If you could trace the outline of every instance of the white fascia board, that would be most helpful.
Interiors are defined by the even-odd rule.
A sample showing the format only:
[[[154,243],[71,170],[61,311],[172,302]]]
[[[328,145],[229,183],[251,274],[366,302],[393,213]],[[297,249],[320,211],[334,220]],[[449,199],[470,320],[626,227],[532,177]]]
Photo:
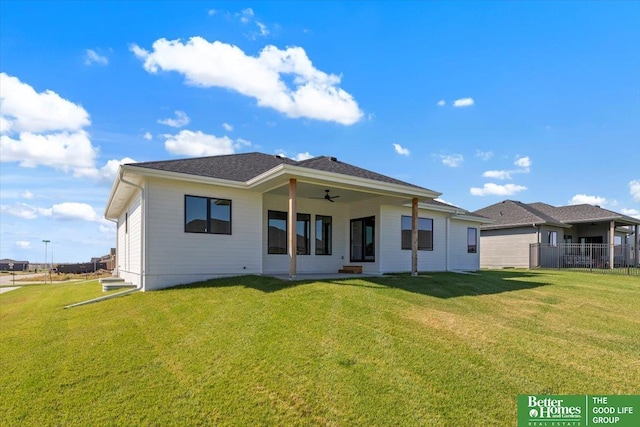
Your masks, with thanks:
[[[198,183],[236,188],[248,189],[246,183],[235,181],[206,177],[188,174],[137,167],[134,165],[121,165],[115,180],[113,184],[105,210],[105,218],[116,219],[116,216],[109,215],[114,199],[118,193],[125,191],[122,187],[130,187],[122,182],[121,175],[128,175],[127,179],[140,184],[142,183],[143,177],[160,178],[180,181],[194,183]]]
[[[418,203],[418,209],[424,210],[428,210],[441,212],[454,213],[456,214],[461,213],[466,213],[467,211],[465,209],[452,206],[451,207],[434,205],[423,203]],[[404,206],[410,207],[410,205],[406,205]]]
[[[263,184],[270,180],[286,174],[290,175],[297,178],[306,178],[310,180],[309,182],[320,181],[330,182],[343,185],[347,188],[353,189],[355,187],[370,189],[374,192],[391,193],[394,195],[402,194],[404,196],[431,198],[439,197],[441,193],[423,189],[397,184],[384,182],[358,177],[330,172],[284,164],[280,164],[274,168],[248,181],[247,184],[250,188]]]
[[[109,210],[113,201],[113,199],[118,189],[120,182],[120,171],[123,167],[123,165],[120,165],[116,174],[116,177],[112,185],[109,195],[107,203],[104,210],[104,216],[105,218],[109,218],[108,213]],[[110,219],[114,219],[116,218],[112,218]]]

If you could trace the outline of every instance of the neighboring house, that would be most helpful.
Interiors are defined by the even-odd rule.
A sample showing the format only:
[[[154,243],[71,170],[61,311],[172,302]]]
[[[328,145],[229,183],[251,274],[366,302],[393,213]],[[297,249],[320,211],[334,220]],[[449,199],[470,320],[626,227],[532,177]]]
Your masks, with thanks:
[[[29,267],[29,261],[17,261],[10,259],[0,259],[0,271],[27,271]]]
[[[528,204],[511,200],[506,200],[473,212],[475,214],[490,218],[492,222],[481,226],[481,243],[482,249],[480,261],[481,268],[530,267],[530,244],[536,244],[556,246],[560,244],[600,244],[613,249],[615,245],[629,244],[635,248],[635,259],[638,259],[637,251],[638,243],[637,239],[640,220],[596,206],[586,204],[556,207],[541,202]],[[615,258],[615,250],[607,250],[606,256]],[[606,266],[614,266],[615,262],[605,261]]]
[[[117,222],[116,274],[146,291],[222,276],[246,274],[287,274],[336,273],[346,265],[361,267],[364,273],[470,270],[479,269],[479,225],[488,221],[463,209],[434,200],[440,193],[348,164],[331,157],[317,157],[302,161],[257,152],[231,155],[130,164],[121,166],[112,188],[105,211],[106,218]]]

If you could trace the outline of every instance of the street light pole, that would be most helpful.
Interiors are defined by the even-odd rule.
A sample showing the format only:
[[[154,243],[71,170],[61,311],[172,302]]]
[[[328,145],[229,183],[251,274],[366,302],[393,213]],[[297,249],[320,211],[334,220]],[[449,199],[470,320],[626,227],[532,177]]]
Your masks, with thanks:
[[[42,240],[42,241],[45,245],[45,260],[44,264],[45,270],[47,269],[47,246],[49,242],[50,244],[50,240]],[[46,271],[45,272],[45,285],[46,283]]]

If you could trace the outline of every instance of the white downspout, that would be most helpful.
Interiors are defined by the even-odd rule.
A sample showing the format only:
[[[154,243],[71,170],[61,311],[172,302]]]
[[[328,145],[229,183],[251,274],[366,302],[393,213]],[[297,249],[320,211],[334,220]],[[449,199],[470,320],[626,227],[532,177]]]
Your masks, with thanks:
[[[124,171],[121,166],[119,173],[120,180],[122,183],[130,185],[139,189],[141,196],[141,227],[140,256],[140,285],[135,289],[144,291],[145,287],[144,285],[145,283],[145,261],[144,252],[146,245],[146,224],[145,217],[146,213],[145,208],[145,195],[144,188],[141,186],[132,182],[128,181],[123,178]]]
[[[445,263],[445,267],[446,271],[450,271],[450,263],[449,259],[450,247],[450,219],[452,215],[450,215],[446,217],[446,242]]]
[[[105,219],[116,224],[116,253],[115,260],[114,264],[115,276],[119,276],[119,270],[118,259],[119,255],[118,250],[119,245],[118,244],[119,235],[118,224],[118,220],[110,219],[105,216]],[[113,276],[113,271],[112,274]]]

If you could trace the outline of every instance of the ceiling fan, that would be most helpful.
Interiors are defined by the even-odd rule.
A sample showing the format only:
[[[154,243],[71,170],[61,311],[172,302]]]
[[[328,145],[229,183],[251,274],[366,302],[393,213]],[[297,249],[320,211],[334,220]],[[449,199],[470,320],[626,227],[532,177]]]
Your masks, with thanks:
[[[330,196],[329,192],[331,191],[328,189],[326,190],[325,191],[326,195],[325,193],[324,199],[330,202],[334,202],[334,200],[333,199],[341,197],[339,195],[331,196]]]

